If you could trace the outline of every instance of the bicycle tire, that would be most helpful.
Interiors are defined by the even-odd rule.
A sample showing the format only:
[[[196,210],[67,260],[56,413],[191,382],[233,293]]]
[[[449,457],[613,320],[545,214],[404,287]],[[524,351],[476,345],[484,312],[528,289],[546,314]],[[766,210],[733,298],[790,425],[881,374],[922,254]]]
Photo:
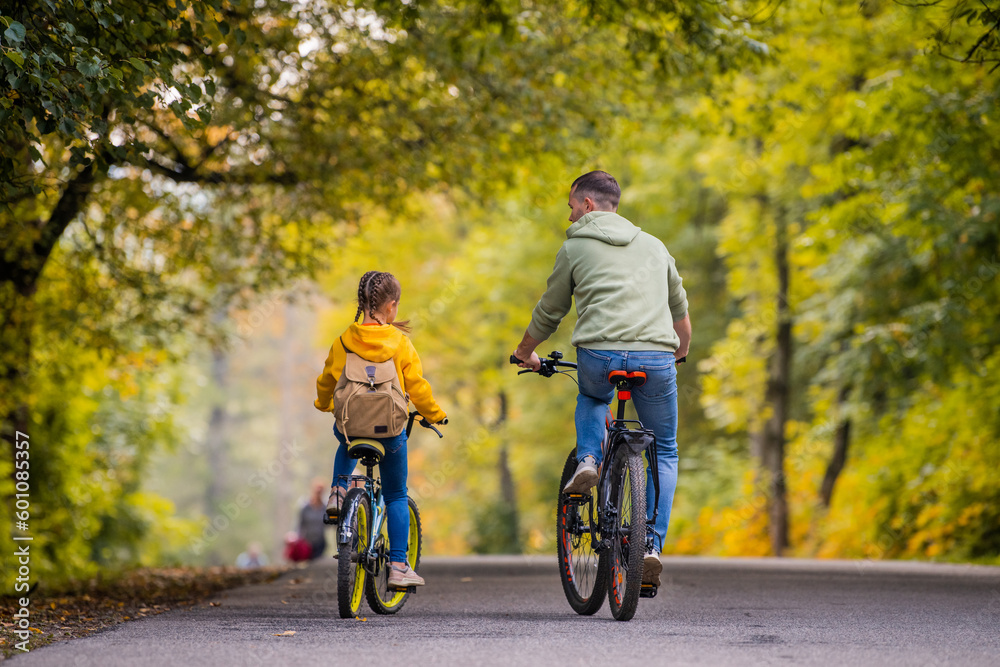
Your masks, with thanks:
[[[575,449],[569,453],[561,478],[557,500],[556,537],[561,582],[568,602],[573,610],[582,615],[592,615],[602,608],[607,589],[606,567],[603,561],[605,555],[594,552],[590,530],[590,512],[582,506],[566,502],[562,490],[575,471],[578,464]]]
[[[631,452],[625,447],[619,447],[615,453],[610,472],[610,498],[617,511],[617,521],[604,532],[610,537],[610,548],[606,555],[608,595],[609,606],[613,617],[620,621],[628,621],[633,617],[637,608],[641,586],[646,533],[646,476],[642,456]]]
[[[366,594],[369,605],[376,613],[384,615],[396,614],[402,608],[409,596],[409,592],[405,590],[389,589],[388,580],[390,568],[388,531],[387,522],[383,525],[382,534],[383,544],[379,550],[379,558],[374,574],[368,577]],[[414,500],[407,497],[410,520],[407,560],[413,570],[418,571],[422,545],[422,530],[418,508]]]
[[[342,504],[340,515],[340,527],[338,531],[338,575],[337,584],[339,613],[341,618],[353,618],[358,615],[364,595],[366,572],[364,566],[360,561],[359,554],[367,550],[371,517],[370,504],[365,489],[356,488],[348,491]],[[346,541],[341,539],[346,535]]]

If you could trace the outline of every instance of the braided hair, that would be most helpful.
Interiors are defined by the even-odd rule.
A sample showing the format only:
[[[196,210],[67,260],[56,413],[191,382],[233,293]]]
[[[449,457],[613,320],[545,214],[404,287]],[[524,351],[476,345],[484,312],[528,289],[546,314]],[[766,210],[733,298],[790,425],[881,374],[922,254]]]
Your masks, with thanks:
[[[392,301],[398,301],[401,295],[401,286],[399,282],[390,272],[368,271],[362,277],[359,283],[357,298],[358,307],[354,321],[361,319],[362,314],[366,314],[380,324],[385,324],[374,313]],[[410,329],[408,320],[391,324],[404,332],[409,333]]]

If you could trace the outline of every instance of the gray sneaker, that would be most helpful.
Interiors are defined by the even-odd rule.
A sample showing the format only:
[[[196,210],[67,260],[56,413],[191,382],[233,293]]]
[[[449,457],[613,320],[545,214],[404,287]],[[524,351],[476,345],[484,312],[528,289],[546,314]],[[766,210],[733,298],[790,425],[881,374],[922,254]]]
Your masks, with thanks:
[[[643,564],[643,572],[642,583],[656,586],[660,586],[660,575],[662,571],[662,563],[659,558],[659,554],[654,551],[647,551],[644,557]]]
[[[563,493],[568,493],[583,494],[593,487],[597,482],[599,477],[596,461],[593,456],[585,456],[579,463],[573,475],[563,489]]]

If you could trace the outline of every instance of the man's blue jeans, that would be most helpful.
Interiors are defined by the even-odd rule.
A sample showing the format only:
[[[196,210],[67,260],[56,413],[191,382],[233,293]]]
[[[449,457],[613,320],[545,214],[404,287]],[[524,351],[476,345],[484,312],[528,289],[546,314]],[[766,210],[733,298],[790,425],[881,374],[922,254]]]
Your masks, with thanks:
[[[602,459],[601,445],[605,434],[605,420],[610,402],[614,398],[615,388],[608,380],[608,373],[615,370],[644,371],[648,377],[645,384],[632,390],[632,400],[642,424],[653,431],[656,438],[660,494],[657,518],[654,528],[656,536],[654,543],[657,550],[662,550],[668,526],[677,479],[678,452],[676,442],[677,420],[677,399],[675,358],[673,353],[658,351],[614,351],[577,348],[578,376],[580,387],[575,415],[577,435],[577,457],[592,456],[600,463]],[[651,470],[647,470],[647,520],[653,515],[654,490]]]
[[[383,495],[386,504],[387,528],[390,547],[390,561],[395,562],[407,562],[408,541],[410,522],[406,484],[408,472],[407,461],[407,438],[405,432],[396,437],[376,439],[385,446],[385,453],[379,466]],[[349,484],[344,480],[338,478],[342,475],[352,475],[358,460],[350,458],[347,453],[346,437],[334,425],[334,434],[340,444],[335,457],[333,480],[332,486],[340,486],[346,489]]]

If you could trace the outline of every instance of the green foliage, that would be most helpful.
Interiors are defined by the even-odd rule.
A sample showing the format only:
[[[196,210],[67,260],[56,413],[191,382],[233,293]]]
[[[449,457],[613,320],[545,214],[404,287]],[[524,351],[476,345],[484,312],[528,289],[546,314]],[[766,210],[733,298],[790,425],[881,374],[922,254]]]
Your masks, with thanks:
[[[773,344],[773,268],[766,259],[774,241],[773,211],[781,211],[790,221],[791,300],[796,348],[788,478],[801,553],[856,556],[995,557],[995,537],[961,508],[991,504],[997,485],[963,483],[939,506],[936,495],[913,494],[924,482],[958,450],[975,461],[968,473],[992,457],[989,446],[971,432],[955,432],[941,420],[926,421],[928,395],[960,409],[973,431],[992,431],[995,411],[969,394],[970,378],[986,377],[1000,342],[982,317],[1000,305],[996,182],[1000,144],[990,129],[997,121],[997,86],[984,71],[952,64],[936,55],[912,51],[910,39],[931,24],[924,13],[893,5],[873,6],[858,14],[852,5],[826,6],[822,15],[806,5],[781,11],[772,43],[784,54],[781,65],[733,78],[728,93],[702,106],[703,128],[722,125],[733,131],[712,141],[702,160],[708,183],[727,194],[731,211],[720,229],[720,246],[729,270],[727,288],[741,311],[704,365],[707,412],[720,424],[737,433],[754,432],[762,419],[762,361]],[[838,484],[830,511],[816,511],[817,493],[836,427],[847,419],[852,427],[848,473]],[[749,538],[760,528],[761,506],[749,496],[732,502],[730,528]],[[892,548],[874,546],[886,542],[879,530],[892,531]]]
[[[502,501],[498,500],[483,507],[473,515],[472,526],[472,533],[469,538],[471,551],[478,554],[511,553],[517,553],[521,552],[520,537],[515,529],[516,525],[516,508]]]
[[[0,164],[0,199],[6,201],[40,193],[43,186],[37,181],[37,171],[17,163],[26,153],[31,162],[49,162],[43,146],[56,136],[65,146],[70,170],[97,160],[106,164],[139,154],[146,147],[140,142],[108,141],[116,122],[127,124],[135,112],[169,106],[179,119],[190,124],[189,115],[207,117],[200,84],[181,66],[196,58],[206,42],[211,20],[222,8],[222,0],[158,3],[132,1],[109,3],[57,2],[53,0],[39,0],[14,4],[0,20],[5,28],[0,45],[4,57],[0,62],[4,85],[0,89],[0,141],[6,146]]]
[[[1,49],[0,123],[3,254],[0,258],[0,418],[5,436],[23,426],[42,435],[40,501],[58,508],[60,498],[90,497],[86,505],[65,507],[76,515],[71,527],[64,514],[41,526],[55,535],[39,571],[51,572],[62,549],[68,574],[158,557],[149,547],[170,508],[142,492],[141,478],[149,452],[181,439],[180,434],[149,427],[143,398],[120,396],[119,380],[156,393],[155,367],[182,359],[201,336],[220,346],[233,333],[225,314],[316,270],[356,232],[359,221],[415,211],[408,199],[432,191],[471,211],[516,189],[549,193],[537,169],[562,169],[563,159],[579,159],[645,106],[640,90],[655,72],[675,72],[742,58],[747,45],[729,7],[715,3],[591,3],[531,8],[493,2],[317,3],[200,1],[63,3],[39,0],[4,10]],[[495,356],[470,344],[465,350],[483,376],[472,389],[488,386],[499,370]],[[496,345],[517,327],[499,312],[480,327]],[[476,234],[478,261],[491,261],[496,248],[481,228],[463,223],[460,234]],[[63,408],[50,402],[75,388],[98,393]],[[462,394],[464,401],[497,400],[496,391]],[[95,378],[112,371],[107,393]],[[491,302],[514,302],[509,294],[496,293]]]
[[[936,51],[943,56],[958,62],[980,65],[992,64],[991,73],[995,71],[1000,63],[1000,3],[990,2],[983,0],[958,0],[947,3],[905,3],[914,7],[926,7],[926,12],[932,16],[935,23],[935,29],[933,36]]]
[[[992,559],[996,554],[995,414],[996,397],[986,381],[997,365],[997,328],[988,315],[1000,311],[998,87],[982,67],[996,52],[996,12],[986,3],[954,2],[948,14],[886,2],[784,3],[759,25],[751,3],[582,1],[557,4],[463,1],[287,3],[283,0],[67,3],[38,0],[6,9],[0,20],[1,255],[0,260],[0,416],[29,429],[39,453],[32,492],[47,511],[36,526],[41,572],[83,576],[104,568],[191,556],[192,527],[148,489],[149,458],[198,432],[171,423],[173,408],[191,391],[178,363],[206,340],[219,349],[234,338],[232,315],[302,278],[315,277],[334,303],[315,334],[327,345],[352,317],[357,276],[371,268],[392,270],[404,285],[400,316],[414,322],[413,340],[452,422],[443,442],[419,433],[411,451],[411,492],[422,506],[429,551],[552,551],[553,489],[569,448],[575,387],[563,379],[517,378],[505,359],[523,330],[563,235],[566,185],[587,168],[608,168],[626,185],[622,213],[667,242],[687,282],[695,331],[691,366],[680,368],[681,483],[672,530],[678,552],[766,554],[765,490],[751,471],[746,443],[769,415],[763,396],[776,319],[775,243],[787,238],[795,346],[791,413],[786,427],[793,544],[802,555]],[[838,424],[852,422],[850,456],[828,509],[817,504],[817,493]],[[500,451],[507,451],[516,502],[501,501]],[[189,450],[176,458],[194,478],[211,475]],[[568,350],[572,315],[543,349]],[[200,511],[197,489],[186,489],[185,513]],[[9,498],[9,452],[4,451],[2,496]],[[235,532],[220,539],[219,554],[240,543]],[[242,474],[260,463],[250,456],[236,463]],[[240,521],[257,522],[264,509],[255,506]]]

